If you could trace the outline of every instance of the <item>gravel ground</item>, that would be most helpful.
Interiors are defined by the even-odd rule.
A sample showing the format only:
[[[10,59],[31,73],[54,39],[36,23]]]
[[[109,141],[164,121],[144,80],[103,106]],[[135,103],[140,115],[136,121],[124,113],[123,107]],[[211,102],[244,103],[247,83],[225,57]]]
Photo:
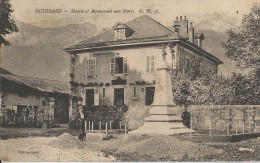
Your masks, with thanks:
[[[260,161],[260,138],[256,139],[252,139],[244,141],[233,143],[207,143],[207,145],[211,146],[218,149],[223,149],[224,152],[220,155],[215,155],[207,157],[204,158],[205,161],[241,161],[239,162],[246,161]],[[246,151],[239,151],[239,148],[246,148],[254,150],[254,152]]]
[[[182,141],[171,136],[156,136],[140,135],[142,136],[127,135],[126,137],[122,134],[113,134],[113,139],[105,141],[92,141],[82,142],[75,138],[76,130],[73,130],[61,128],[43,130],[41,129],[19,128],[0,128],[0,135],[1,139],[0,142],[0,159],[7,161],[89,161],[103,162],[120,160],[121,161],[260,161],[260,139],[253,139],[235,143],[224,142],[212,143],[196,143],[189,141]],[[239,151],[240,147],[253,149],[255,152],[245,151]],[[8,138],[8,140],[3,140]]]
[[[214,148],[207,145],[198,144],[190,141],[181,141],[171,136],[153,136],[143,135],[139,137],[135,136],[128,135],[126,139],[122,136],[116,139],[107,141],[103,141],[103,144],[99,141],[95,142],[86,142],[88,148],[92,148],[94,150],[99,150],[111,155],[115,156],[118,160],[123,161],[191,161],[202,160],[206,156],[212,155],[219,154],[223,152],[223,150]]]
[[[92,151],[85,147],[84,143],[79,141],[69,134],[65,133],[58,137],[45,137],[25,138],[1,140],[0,144],[1,148],[1,152],[0,154],[1,160],[8,161],[61,161],[65,162],[78,161],[87,161],[104,162],[116,160],[112,157],[106,156],[102,153],[97,151]]]

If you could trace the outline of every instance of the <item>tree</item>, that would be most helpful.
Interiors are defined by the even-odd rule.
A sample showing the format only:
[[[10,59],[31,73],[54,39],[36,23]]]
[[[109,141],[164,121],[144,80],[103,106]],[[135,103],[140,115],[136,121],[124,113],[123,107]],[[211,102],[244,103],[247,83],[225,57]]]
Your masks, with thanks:
[[[10,34],[14,32],[18,32],[18,29],[15,23],[15,22],[12,17],[11,14],[14,10],[13,11],[12,6],[9,2],[9,0],[0,0],[0,48],[3,45],[7,46],[10,45],[10,42],[4,38],[5,36]]]
[[[260,67],[260,4],[258,3],[254,3],[249,13],[243,17],[242,22],[240,27],[236,28],[232,28],[227,31],[228,37],[227,41],[226,42],[222,42],[222,46],[226,49],[226,57],[230,58],[230,59],[235,61],[237,67],[242,69],[249,68],[254,69]]]

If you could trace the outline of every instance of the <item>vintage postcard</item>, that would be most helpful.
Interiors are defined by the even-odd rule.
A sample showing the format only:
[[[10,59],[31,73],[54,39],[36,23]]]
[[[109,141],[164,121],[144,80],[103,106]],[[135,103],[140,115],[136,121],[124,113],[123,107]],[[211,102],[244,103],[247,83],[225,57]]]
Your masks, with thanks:
[[[175,0],[28,0],[0,0],[0,156],[1,162],[138,162],[149,162],[204,161],[208,162],[219,161],[260,161],[260,22],[260,2],[256,0],[187,0],[183,1]]]

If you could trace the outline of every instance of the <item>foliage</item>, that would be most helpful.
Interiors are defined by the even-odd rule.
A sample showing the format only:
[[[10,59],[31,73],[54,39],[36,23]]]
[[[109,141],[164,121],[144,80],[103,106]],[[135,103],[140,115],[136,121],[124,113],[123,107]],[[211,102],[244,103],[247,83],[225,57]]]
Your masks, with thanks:
[[[108,123],[111,121],[114,129],[119,127],[119,122],[121,121],[125,121],[124,116],[125,113],[127,112],[128,108],[127,106],[87,106],[89,107],[84,106],[83,108],[86,116],[85,117],[86,121],[89,121],[94,122],[94,128],[98,129],[99,121],[103,122],[101,123],[103,129],[105,127],[105,123],[108,122]]]
[[[148,110],[149,108],[145,106],[141,105],[133,104],[129,106],[128,110],[124,115],[126,121],[128,125],[129,129],[135,129],[139,127],[139,125],[143,125],[144,123],[144,118],[148,116],[149,114]]]
[[[11,15],[11,14],[14,10],[12,8],[11,3],[10,5],[9,0],[0,0],[0,46],[1,48],[2,44],[6,46],[11,44],[10,43],[10,42],[5,39],[4,37],[7,35],[11,34],[13,32],[18,32],[18,29]]]
[[[185,106],[192,105],[256,105],[260,104],[260,94],[259,90],[260,86],[260,70],[256,70],[249,73],[251,74],[245,75],[233,73],[231,77],[227,78],[221,75],[214,75],[209,73],[207,74],[200,75],[200,77],[193,78],[188,76],[182,76],[178,78],[173,78],[173,88],[174,100],[177,105]]]
[[[254,3],[249,13],[243,17],[242,22],[240,27],[236,29],[232,28],[227,31],[228,37],[228,38],[226,42],[222,42],[222,46],[226,49],[226,53],[225,53],[227,57],[236,62],[236,66],[242,69],[245,68],[256,68],[260,67],[260,4],[258,3]]]

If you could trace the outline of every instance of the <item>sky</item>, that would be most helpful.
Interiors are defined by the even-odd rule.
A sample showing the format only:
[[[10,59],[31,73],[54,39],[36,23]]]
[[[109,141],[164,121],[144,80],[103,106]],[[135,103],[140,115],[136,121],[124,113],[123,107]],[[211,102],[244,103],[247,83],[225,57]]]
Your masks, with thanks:
[[[119,21],[126,22],[143,14],[138,12],[141,8],[143,10],[150,9],[154,11],[158,9],[159,13],[147,14],[157,20],[164,25],[171,26],[177,15],[178,16],[182,16],[186,15],[188,19],[192,19],[195,23],[195,26],[201,22],[208,19],[221,20],[215,28],[221,30],[227,26],[229,27],[238,25],[240,22],[242,17],[250,8],[255,0],[181,0],[127,0],[100,0],[96,1],[92,0],[10,0],[14,10],[13,16],[16,20],[44,27],[60,26],[70,24],[76,24],[88,22],[94,24],[97,28],[102,29],[107,27]],[[108,14],[78,13],[70,13],[74,9],[79,9],[86,10],[90,9],[105,10],[121,10],[125,9],[130,10],[134,10],[134,13]],[[35,13],[36,9],[61,9],[69,12],[62,12],[61,14],[41,13]],[[223,27],[222,23],[226,26]]]

